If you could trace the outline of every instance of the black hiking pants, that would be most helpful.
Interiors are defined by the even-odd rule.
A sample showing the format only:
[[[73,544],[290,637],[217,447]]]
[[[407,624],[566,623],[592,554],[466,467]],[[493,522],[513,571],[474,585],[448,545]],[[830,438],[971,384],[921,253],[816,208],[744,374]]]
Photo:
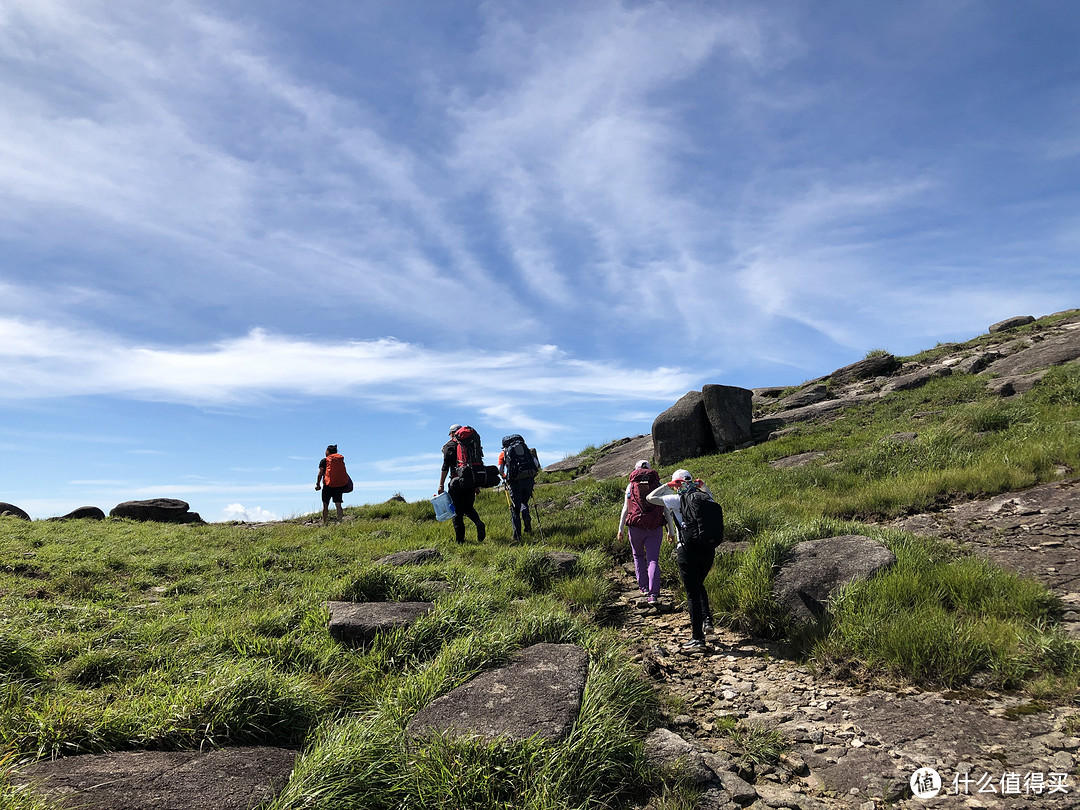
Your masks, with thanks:
[[[486,528],[475,508],[475,499],[476,493],[475,486],[469,485],[460,478],[455,478],[450,481],[448,491],[455,510],[455,514],[452,520],[457,542],[465,542],[465,517],[469,518],[476,525],[478,541],[483,541],[486,533]]]
[[[712,616],[705,584],[705,580],[713,565],[716,551],[710,546],[691,546],[680,542],[677,551],[678,569],[687,595],[688,607],[693,639],[705,640],[704,627],[705,622],[712,623]]]
[[[509,482],[509,491],[511,502],[511,512],[514,539],[520,539],[523,520],[526,533],[531,531],[531,518],[528,503],[533,493],[535,478],[527,478]]]

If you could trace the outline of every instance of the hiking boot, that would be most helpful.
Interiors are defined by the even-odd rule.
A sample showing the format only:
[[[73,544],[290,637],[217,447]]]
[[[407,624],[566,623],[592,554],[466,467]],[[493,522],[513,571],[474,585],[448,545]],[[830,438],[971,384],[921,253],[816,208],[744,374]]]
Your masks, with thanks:
[[[480,524],[477,528],[477,542],[483,542],[486,536],[486,527],[484,524]]]
[[[691,638],[690,640],[681,645],[681,649],[688,652],[697,651],[704,651],[708,645],[704,639]]]
[[[703,631],[705,635],[714,635],[715,631],[714,627],[711,621],[706,621],[703,626]]]

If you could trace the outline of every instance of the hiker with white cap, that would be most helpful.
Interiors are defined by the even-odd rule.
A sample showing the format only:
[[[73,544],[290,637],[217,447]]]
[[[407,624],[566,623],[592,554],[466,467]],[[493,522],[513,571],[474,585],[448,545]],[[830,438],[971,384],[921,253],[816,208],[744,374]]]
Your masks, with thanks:
[[[661,574],[659,560],[665,523],[667,525],[669,538],[675,540],[675,525],[670,511],[663,505],[651,504],[647,499],[648,494],[661,484],[659,474],[651,468],[647,460],[639,460],[630,474],[617,531],[617,540],[621,541],[626,528],[634,560],[637,584],[642,595],[646,598],[645,609],[660,607]]]
[[[661,485],[648,494],[647,499],[650,503],[664,506],[670,511],[678,530],[677,557],[679,572],[686,591],[692,634],[691,639],[681,646],[685,651],[702,650],[706,647],[706,633],[713,633],[713,622],[705,582],[715,560],[715,546],[708,542],[692,542],[688,534],[683,508],[687,496],[696,491],[704,493],[710,501],[716,501],[704,481],[694,479],[691,473],[683,468],[674,472],[671,482]]]
[[[465,516],[476,525],[478,541],[484,541],[486,528],[475,508],[475,497],[479,491],[473,472],[473,466],[477,460],[467,456],[479,452],[479,460],[482,464],[482,449],[479,444],[479,436],[471,427],[455,424],[450,427],[449,434],[451,438],[442,448],[443,460],[437,494],[443,493],[448,471],[451,475],[448,490],[454,509],[453,525],[457,542],[465,542]],[[474,441],[476,450],[470,448]]]

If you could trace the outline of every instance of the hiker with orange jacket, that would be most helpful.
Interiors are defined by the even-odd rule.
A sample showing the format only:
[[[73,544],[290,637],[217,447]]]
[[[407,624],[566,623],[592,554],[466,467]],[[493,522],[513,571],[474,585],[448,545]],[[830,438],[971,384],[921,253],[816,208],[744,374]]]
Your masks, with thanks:
[[[343,495],[350,483],[350,478],[346,469],[344,458],[338,451],[337,445],[327,445],[325,456],[319,463],[319,470],[315,486],[316,491],[322,490],[322,518],[324,525],[328,523],[329,504],[332,499],[335,503],[338,521],[343,518],[343,508],[342,503]]]

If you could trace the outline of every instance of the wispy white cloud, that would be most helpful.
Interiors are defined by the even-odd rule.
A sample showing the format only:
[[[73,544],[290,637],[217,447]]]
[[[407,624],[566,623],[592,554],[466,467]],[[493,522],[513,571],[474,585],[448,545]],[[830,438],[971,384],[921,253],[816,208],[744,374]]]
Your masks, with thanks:
[[[418,401],[437,401],[483,407],[490,414],[525,419],[524,408],[542,397],[546,405],[560,401],[616,399],[667,400],[690,385],[691,375],[677,368],[643,369],[576,359],[553,346],[538,346],[511,352],[463,352],[429,348],[392,339],[335,343],[277,335],[256,328],[245,336],[206,346],[176,348],[140,346],[100,332],[81,332],[58,326],[0,317],[0,381],[4,382],[0,398],[16,399],[98,395],[202,405],[249,403],[273,396],[354,396],[376,404]],[[467,381],[459,386],[445,384],[447,380]]]

